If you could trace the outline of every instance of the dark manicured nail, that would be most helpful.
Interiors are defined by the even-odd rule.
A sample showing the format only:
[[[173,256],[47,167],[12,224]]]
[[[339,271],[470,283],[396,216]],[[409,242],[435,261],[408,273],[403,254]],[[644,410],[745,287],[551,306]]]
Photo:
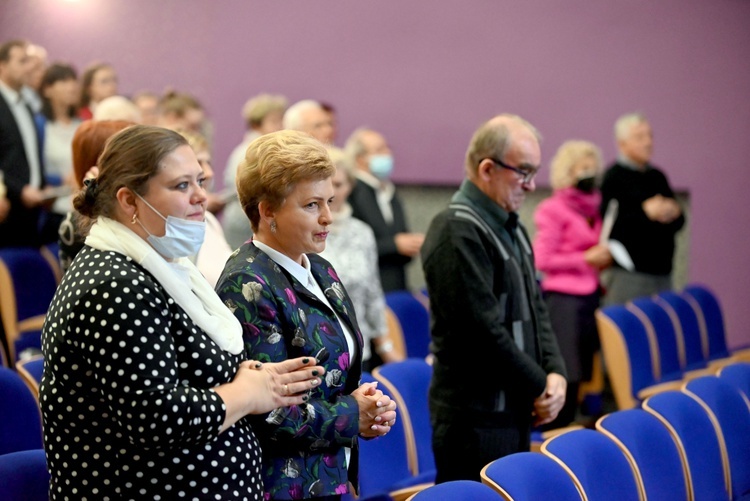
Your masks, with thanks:
[[[307,364],[309,362],[309,358],[304,358],[303,361],[304,364]]]
[[[320,373],[316,370],[313,370],[312,373],[313,376],[318,376],[319,374]]]
[[[306,402],[309,400],[309,396],[307,395],[303,395],[302,398],[303,401]]]
[[[260,368],[262,367],[262,363],[257,363],[256,362],[255,367],[259,369]]]

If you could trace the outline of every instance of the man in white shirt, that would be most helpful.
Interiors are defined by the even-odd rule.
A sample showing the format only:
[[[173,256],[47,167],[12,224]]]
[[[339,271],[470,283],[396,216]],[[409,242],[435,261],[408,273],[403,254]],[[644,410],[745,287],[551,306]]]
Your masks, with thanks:
[[[13,40],[0,45],[0,166],[7,191],[6,197],[10,207],[8,214],[0,224],[0,247],[23,246],[35,246],[40,244],[38,226],[40,209],[46,202],[46,194],[42,189],[44,185],[44,174],[41,158],[41,143],[31,110],[21,94],[21,89],[28,79],[30,68],[30,62],[27,52],[27,43],[19,40]]]

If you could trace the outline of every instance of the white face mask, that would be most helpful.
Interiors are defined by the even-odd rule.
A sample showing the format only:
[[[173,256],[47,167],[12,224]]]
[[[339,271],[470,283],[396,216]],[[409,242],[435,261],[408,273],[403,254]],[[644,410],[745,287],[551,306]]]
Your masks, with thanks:
[[[147,241],[154,249],[167,259],[173,259],[191,256],[197,254],[204,240],[206,225],[205,221],[192,221],[171,216],[165,217],[152,206],[142,197],[136,193],[136,194],[149,208],[166,221],[165,227],[166,231],[164,236],[159,237],[152,235],[138,219],[137,221],[148,234]]]

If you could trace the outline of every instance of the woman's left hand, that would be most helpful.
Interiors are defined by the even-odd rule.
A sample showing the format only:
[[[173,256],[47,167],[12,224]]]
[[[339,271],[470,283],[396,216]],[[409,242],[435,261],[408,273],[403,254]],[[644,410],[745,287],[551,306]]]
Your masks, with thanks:
[[[351,394],[357,402],[359,407],[360,422],[359,427],[360,431],[360,435],[366,438],[372,438],[385,435],[389,432],[391,427],[395,422],[397,417],[396,410],[396,402],[391,399],[381,391],[377,389],[377,383],[365,383]]]

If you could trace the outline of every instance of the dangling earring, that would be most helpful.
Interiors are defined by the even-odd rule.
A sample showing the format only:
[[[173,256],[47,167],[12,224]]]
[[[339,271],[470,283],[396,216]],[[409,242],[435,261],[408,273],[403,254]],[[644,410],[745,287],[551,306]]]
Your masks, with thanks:
[[[137,213],[134,213],[131,220],[131,224],[135,225],[137,222]]]
[[[275,220],[272,220],[270,224],[270,228],[271,232],[275,234],[277,230],[277,224]]]

